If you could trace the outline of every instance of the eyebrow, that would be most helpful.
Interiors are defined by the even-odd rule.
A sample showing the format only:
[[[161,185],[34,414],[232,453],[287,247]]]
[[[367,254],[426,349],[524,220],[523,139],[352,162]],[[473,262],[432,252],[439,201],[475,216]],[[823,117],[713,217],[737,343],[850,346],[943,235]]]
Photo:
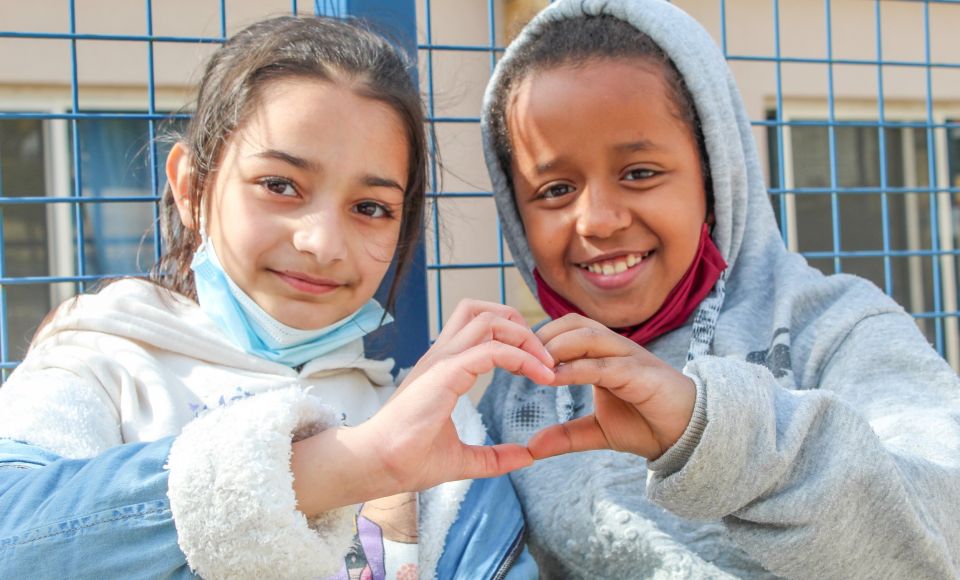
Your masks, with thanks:
[[[407,192],[404,187],[394,180],[370,174],[363,177],[364,184],[370,187],[385,187],[395,189],[403,193]]]
[[[542,175],[549,172],[561,163],[556,159],[555,159],[541,163],[539,163],[535,166],[535,170],[538,175]]]
[[[315,172],[320,172],[321,168],[319,165],[308,160],[291,154],[286,152],[274,149],[268,149],[252,155],[255,157],[269,159],[275,159],[281,161],[298,168]]]
[[[657,151],[663,149],[658,145],[649,139],[641,139],[636,141],[618,144],[613,147],[615,151],[627,153],[649,151]],[[535,165],[535,170],[538,175],[542,175],[551,171],[564,162],[563,158],[555,158]]]
[[[662,148],[649,139],[641,139],[637,141],[619,144],[614,147],[615,150],[626,152],[648,151],[661,149]]]
[[[322,172],[322,167],[318,164],[308,160],[277,149],[268,149],[252,155],[255,157],[269,159],[275,159],[284,162],[297,168],[317,173]],[[406,189],[393,179],[372,174],[365,174],[361,180],[364,185],[371,187],[384,187],[396,189],[404,193]]]

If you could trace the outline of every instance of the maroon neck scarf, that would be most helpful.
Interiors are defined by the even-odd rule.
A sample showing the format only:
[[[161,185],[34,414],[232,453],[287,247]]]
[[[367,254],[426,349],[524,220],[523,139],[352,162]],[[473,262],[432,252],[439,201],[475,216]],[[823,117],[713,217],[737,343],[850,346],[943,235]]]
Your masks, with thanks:
[[[642,323],[630,327],[611,329],[643,346],[658,337],[683,325],[701,302],[709,293],[727,266],[709,233],[708,225],[704,223],[702,230],[698,249],[688,270],[668,295],[663,303],[654,315]],[[539,300],[546,313],[554,319],[570,313],[584,314],[581,310],[550,288],[535,269],[534,272]]]

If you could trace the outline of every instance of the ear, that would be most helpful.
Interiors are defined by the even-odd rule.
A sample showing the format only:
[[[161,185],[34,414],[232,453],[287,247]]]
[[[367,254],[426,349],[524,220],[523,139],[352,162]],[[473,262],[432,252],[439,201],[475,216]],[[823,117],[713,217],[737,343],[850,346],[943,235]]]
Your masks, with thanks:
[[[167,179],[183,225],[188,229],[195,229],[193,206],[190,197],[191,157],[185,145],[180,141],[173,145],[168,155],[165,166]]]

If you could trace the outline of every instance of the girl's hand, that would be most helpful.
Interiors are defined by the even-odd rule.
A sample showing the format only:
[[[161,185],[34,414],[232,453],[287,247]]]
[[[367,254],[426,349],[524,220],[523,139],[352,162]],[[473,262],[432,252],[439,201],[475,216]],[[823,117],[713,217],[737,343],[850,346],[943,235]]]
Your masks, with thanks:
[[[530,465],[533,459],[525,447],[514,444],[466,446],[459,438],[451,416],[458,399],[470,389],[478,376],[499,367],[539,383],[554,381],[554,372],[531,354],[516,346],[492,340],[483,342],[452,355],[438,356],[428,369],[393,396],[375,416],[356,428],[376,455],[384,477],[391,482],[396,491],[419,491],[447,481],[493,477]]]
[[[637,344],[590,319],[576,314],[569,314],[544,326],[537,333],[550,353],[559,363],[553,385],[593,384],[595,413],[545,428],[532,437],[527,446],[534,458],[538,459],[571,452],[599,449],[611,449],[634,453],[650,459],[658,458],[681,437],[691,418],[696,397],[696,386],[691,380]]]
[[[541,341],[529,327],[520,313],[515,309],[505,305],[477,300],[465,299],[459,303],[445,325],[437,340],[406,376],[397,391],[400,391],[423,374],[438,361],[488,341],[495,341],[514,346],[529,353],[549,367],[553,367],[554,362]]]
[[[526,447],[514,444],[487,446],[465,445],[459,438],[451,416],[458,399],[470,389],[478,376],[499,367],[542,384],[550,384],[554,380],[553,361],[540,341],[512,308],[471,301],[460,305],[442,335],[390,399],[372,418],[357,426],[332,429],[293,444],[292,470],[299,510],[310,516],[338,507],[396,494],[403,491],[419,491],[443,482],[463,479],[494,477],[531,464],[533,459]]]

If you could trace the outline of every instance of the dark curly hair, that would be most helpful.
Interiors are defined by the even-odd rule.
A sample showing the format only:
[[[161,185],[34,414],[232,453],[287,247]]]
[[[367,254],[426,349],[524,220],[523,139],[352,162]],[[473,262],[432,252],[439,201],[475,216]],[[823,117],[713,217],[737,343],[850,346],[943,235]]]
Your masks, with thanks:
[[[531,74],[566,66],[587,66],[599,59],[640,60],[659,66],[663,74],[675,114],[691,131],[697,144],[708,205],[712,208],[712,187],[704,137],[692,96],[676,66],[663,51],[650,37],[633,26],[613,16],[602,15],[571,18],[543,23],[534,37],[529,39],[504,63],[497,80],[488,112],[488,124],[497,158],[512,188],[511,166],[512,150],[507,121],[509,109],[515,96],[514,89]]]

